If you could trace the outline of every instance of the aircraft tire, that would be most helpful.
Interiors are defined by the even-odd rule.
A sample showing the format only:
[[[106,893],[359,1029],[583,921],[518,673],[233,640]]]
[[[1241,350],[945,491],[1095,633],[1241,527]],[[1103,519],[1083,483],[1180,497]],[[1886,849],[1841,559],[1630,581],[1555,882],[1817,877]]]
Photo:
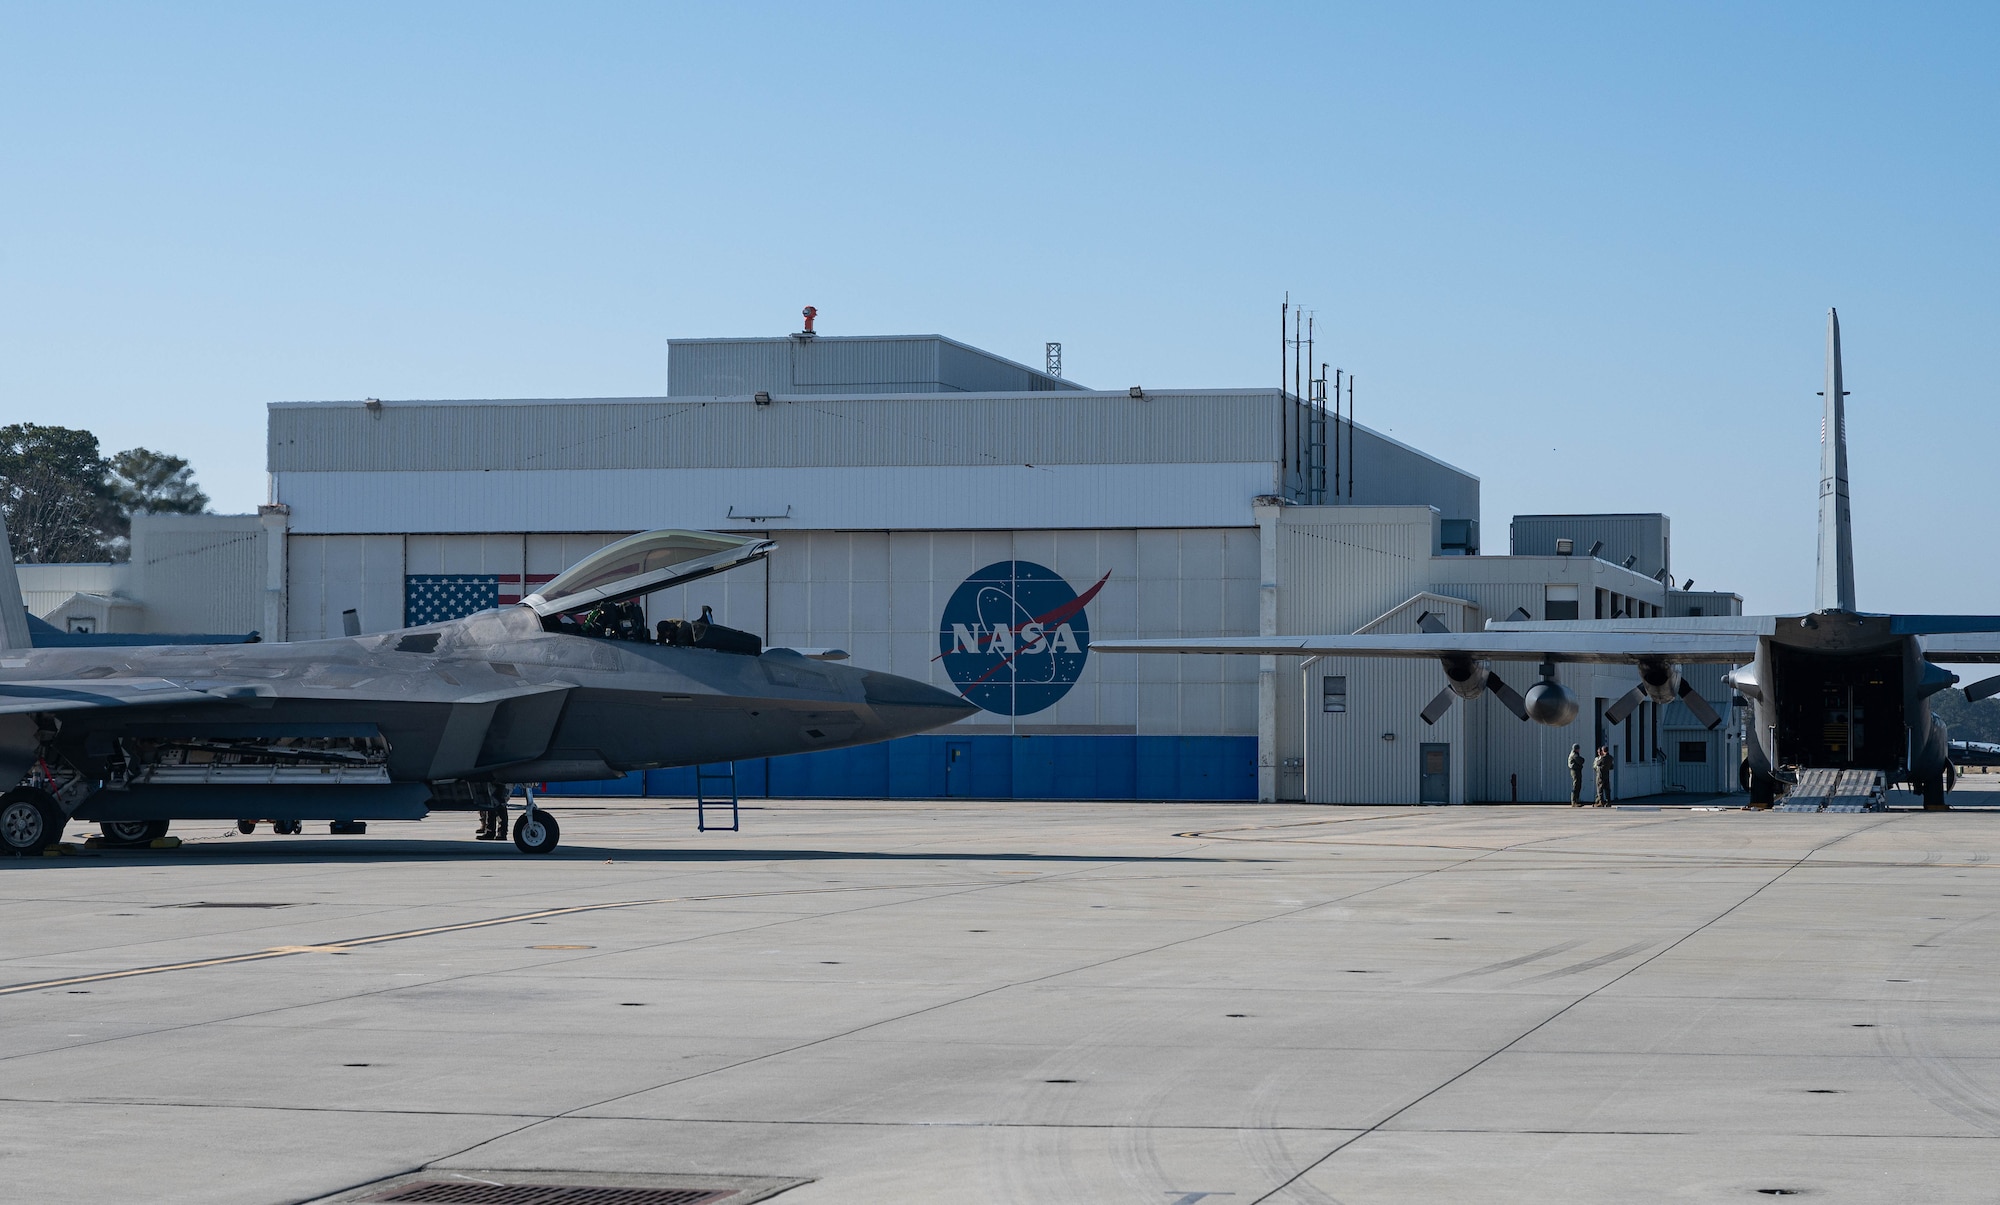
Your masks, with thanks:
[[[281,820],[273,822],[273,831],[280,835],[297,835],[303,831],[303,823],[298,820]]]
[[[1757,771],[1753,767],[1751,771],[1749,784],[1750,802],[1749,807],[1757,809],[1766,809],[1772,806],[1777,796],[1778,781],[1774,776]]]
[[[513,841],[522,853],[536,854],[547,854],[556,848],[560,838],[560,828],[554,816],[538,808],[531,816],[525,813],[516,820],[513,829]]]
[[[1924,810],[1929,811],[1949,810],[1946,802],[1942,773],[1924,777],[1917,785],[1921,794]]]
[[[257,823],[255,820],[245,819],[239,819],[236,823],[237,831],[244,835],[250,835],[255,833]]]
[[[100,831],[107,843],[124,846],[145,846],[167,834],[171,822],[164,820],[146,821],[99,821]]]
[[[17,856],[39,855],[45,847],[58,842],[67,819],[53,797],[35,787],[18,787],[0,797],[0,852]]]

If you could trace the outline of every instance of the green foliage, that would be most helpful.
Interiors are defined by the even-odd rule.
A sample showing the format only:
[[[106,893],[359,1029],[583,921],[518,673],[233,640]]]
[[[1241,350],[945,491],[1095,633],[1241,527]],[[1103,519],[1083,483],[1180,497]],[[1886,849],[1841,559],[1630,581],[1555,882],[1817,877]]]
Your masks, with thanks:
[[[109,459],[110,484],[123,516],[127,533],[131,514],[140,512],[198,514],[206,509],[210,498],[194,483],[191,468],[186,459],[139,447],[115,454]]]
[[[2000,699],[1987,699],[1968,704],[1958,689],[1948,689],[1930,697],[1933,714],[1945,722],[1951,739],[2000,743]]]
[[[28,562],[71,562],[103,559],[109,554],[103,531],[104,522],[114,505],[106,477],[106,463],[100,454],[96,437],[87,431],[17,422],[0,428],[0,499],[16,559]]]
[[[202,513],[210,500],[193,482],[192,471],[185,459],[138,447],[104,458],[95,434],[81,430],[28,423],[0,425],[0,511],[4,513],[15,559],[25,562],[71,562],[105,560],[125,550],[133,514],[140,511]]]

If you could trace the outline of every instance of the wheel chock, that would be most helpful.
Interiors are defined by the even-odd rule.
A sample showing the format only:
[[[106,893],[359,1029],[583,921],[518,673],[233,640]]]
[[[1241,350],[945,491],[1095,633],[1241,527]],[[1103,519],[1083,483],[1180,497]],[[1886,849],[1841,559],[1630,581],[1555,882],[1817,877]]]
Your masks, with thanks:
[[[160,850],[168,850],[180,848],[183,842],[177,836],[167,835],[155,839],[149,844],[149,848]]]

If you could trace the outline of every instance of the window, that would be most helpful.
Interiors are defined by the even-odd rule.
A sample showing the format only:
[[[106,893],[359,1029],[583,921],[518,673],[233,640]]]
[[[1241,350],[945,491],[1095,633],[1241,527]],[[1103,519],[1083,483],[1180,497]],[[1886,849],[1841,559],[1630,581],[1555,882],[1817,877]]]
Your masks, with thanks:
[[[1607,592],[1602,588],[1596,588],[1595,593],[1595,619],[1603,619],[1607,617]]]
[[[1708,745],[1706,741],[1679,741],[1678,760],[1682,763],[1706,763],[1708,759]]]
[[[1322,712],[1327,713],[1345,713],[1347,709],[1347,681],[1345,676],[1329,676],[1322,677]]]
[[[1572,620],[1580,618],[1579,609],[1578,587],[1571,585],[1550,585],[1546,587],[1544,620]]]

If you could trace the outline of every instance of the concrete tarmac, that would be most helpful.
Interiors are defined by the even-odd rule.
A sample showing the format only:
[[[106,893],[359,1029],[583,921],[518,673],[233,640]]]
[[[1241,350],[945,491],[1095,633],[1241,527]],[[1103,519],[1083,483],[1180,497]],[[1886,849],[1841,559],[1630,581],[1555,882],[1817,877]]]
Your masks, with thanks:
[[[2000,1195],[2000,814],[1791,815],[1734,811],[1048,803],[792,803],[745,810],[741,834],[696,834],[691,812],[636,801],[554,800],[565,848],[539,860],[471,838],[472,816],[373,826],[365,837],[238,835],[221,824],[181,824],[184,848],[0,862],[0,1200],[266,1204],[320,1199],[426,1166],[442,1177],[517,1168],[810,1180],[771,1198],[785,1205],[921,1202],[1254,1203],[1736,1201],[1968,1202]],[[1955,802],[2000,801],[1992,778],[1972,778]]]

